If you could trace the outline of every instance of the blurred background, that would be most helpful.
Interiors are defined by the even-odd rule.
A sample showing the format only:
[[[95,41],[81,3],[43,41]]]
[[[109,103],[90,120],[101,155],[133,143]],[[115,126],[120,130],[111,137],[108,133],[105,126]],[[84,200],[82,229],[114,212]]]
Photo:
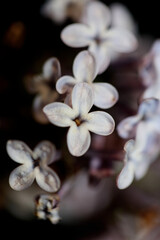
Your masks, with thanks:
[[[62,69],[62,74],[68,73],[71,69],[73,60],[79,50],[70,48],[64,45],[60,38],[60,32],[64,27],[73,22],[69,19],[60,25],[41,15],[40,10],[44,0],[35,1],[27,0],[20,1],[16,0],[9,0],[1,2],[0,13],[0,156],[1,160],[0,173],[0,214],[2,233],[4,232],[6,237],[10,232],[9,228],[14,227],[11,234],[18,238],[22,237],[21,231],[28,237],[42,235],[52,237],[55,239],[62,239],[64,236],[69,239],[121,240],[140,239],[147,235],[149,240],[160,240],[160,232],[158,228],[160,218],[159,212],[160,204],[160,188],[159,184],[160,176],[159,172],[160,168],[157,161],[145,178],[138,183],[135,183],[127,189],[122,191],[117,190],[116,186],[107,182],[107,195],[111,194],[105,208],[87,221],[66,224],[65,221],[57,225],[53,225],[48,221],[38,220],[34,217],[25,219],[20,215],[16,215],[8,206],[8,204],[13,204],[13,208],[17,211],[23,207],[14,202],[16,192],[10,191],[8,184],[8,177],[11,171],[15,168],[15,164],[9,157],[6,152],[6,142],[10,139],[18,139],[24,141],[32,148],[40,141],[46,139],[55,142],[58,149],[61,144],[61,134],[57,135],[57,128],[52,125],[44,125],[37,122],[33,119],[32,112],[32,104],[34,95],[28,93],[25,87],[24,81],[26,76],[30,74],[32,75],[41,73],[43,64],[46,59],[53,56],[57,57],[60,61]],[[140,34],[149,36],[154,39],[159,38],[160,33],[159,22],[159,13],[158,3],[145,2],[143,4],[138,1],[121,1],[130,11],[138,25]],[[116,1],[102,1],[108,5]],[[62,134],[63,130],[58,129]],[[21,201],[25,201],[25,196]],[[137,238],[134,236],[137,232]],[[3,229],[6,227],[7,231]]]

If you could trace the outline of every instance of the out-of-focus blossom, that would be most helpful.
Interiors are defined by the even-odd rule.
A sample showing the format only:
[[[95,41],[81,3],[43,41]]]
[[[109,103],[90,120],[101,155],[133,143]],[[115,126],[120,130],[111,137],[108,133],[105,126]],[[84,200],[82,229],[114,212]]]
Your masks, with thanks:
[[[54,101],[58,99],[58,94],[55,90],[55,86],[56,80],[60,77],[61,73],[61,68],[58,59],[53,57],[46,60],[42,68],[42,73],[33,77],[27,77],[25,83],[27,88],[29,92],[36,95],[33,101],[33,107],[32,112],[33,110],[33,116],[36,121],[42,124],[47,124],[48,120],[42,110],[45,105]]]
[[[106,5],[102,3],[97,1],[93,1],[87,5],[85,9],[83,14],[82,23],[78,23],[72,24],[64,28],[61,34],[61,38],[63,42],[67,45],[71,47],[87,47],[88,45],[88,50],[93,54],[96,60],[97,65],[99,74],[105,71],[109,64],[113,53],[117,52],[122,53],[127,53],[131,52],[135,50],[137,46],[137,41],[134,35],[130,32],[125,29],[119,28],[109,28],[111,21],[111,13],[109,9]]]
[[[120,28],[125,29],[136,34],[137,30],[137,26],[133,17],[129,10],[128,10],[126,6],[121,3],[115,2],[110,5],[111,14],[112,20],[111,25],[112,23],[112,27]]]
[[[74,20],[79,21],[81,17],[83,10],[85,6],[90,0],[49,0],[45,2],[41,9],[41,13],[45,16],[58,23],[62,23],[68,18],[70,18]]]
[[[64,76],[59,79],[56,84],[56,88],[59,93],[63,94],[67,93],[66,101],[70,103],[71,93],[73,87],[76,83],[83,82],[87,82],[92,88],[94,95],[94,105],[100,108],[105,109],[112,107],[117,101],[118,99],[118,93],[116,89],[110,84],[106,83],[102,83],[96,82],[98,83],[93,83],[94,78],[95,80],[96,74],[96,64],[95,59],[92,54],[88,51],[81,51],[76,57],[73,64],[73,73],[74,77],[68,76]]]
[[[33,182],[35,178],[37,182],[40,187],[46,191],[51,192],[56,192],[60,187],[60,180],[58,176],[55,171],[52,170],[48,165],[55,161],[56,157],[56,151],[55,147],[51,142],[47,141],[43,141],[38,144],[33,151],[27,146],[24,142],[16,140],[9,140],[7,143],[7,152],[11,159],[16,162],[22,164],[12,171],[9,177],[9,183],[11,187],[15,190],[20,191],[25,189],[29,187]]]
[[[151,49],[150,47],[149,53],[148,51],[142,58],[141,63],[139,67],[139,74],[142,79],[143,83],[146,87],[151,87],[146,90],[146,91],[151,88],[151,90],[153,86],[153,89],[160,80],[160,45],[160,41],[159,39],[153,42]],[[146,95],[148,95],[147,93]]]
[[[50,122],[58,126],[63,127],[70,127],[67,136],[67,142],[70,153],[75,156],[80,156],[84,154],[88,149],[90,145],[91,139],[89,131],[93,132],[97,134],[106,136],[112,133],[114,129],[115,124],[113,119],[108,113],[101,111],[97,111],[89,113],[89,112],[93,105],[94,97],[92,89],[89,84],[85,83],[77,83],[74,87],[72,93],[72,108],[64,103],[57,102],[49,104],[43,109]]]
[[[59,210],[59,199],[58,195],[54,195],[40,194],[36,199],[36,209],[35,213],[38,218],[41,219],[45,220],[48,219],[52,224],[56,224],[60,221]]]
[[[147,121],[143,121],[139,123],[137,128],[136,131],[136,135],[135,140],[130,140],[126,143],[124,148],[125,148],[126,153],[124,161],[124,166],[118,177],[117,182],[118,188],[123,189],[129,186],[132,182],[134,178],[134,177],[138,180],[142,178],[146,174],[151,163],[157,159],[158,155],[160,152],[160,130],[159,125],[160,119],[159,117],[158,122]]]
[[[154,98],[149,98],[151,99],[147,99],[143,100],[139,106],[137,115],[136,115],[129,117],[128,117],[120,122],[117,127],[118,134],[123,138],[131,138],[135,136],[137,127],[140,122],[152,122],[153,127],[156,126],[158,126],[160,119],[160,101]]]

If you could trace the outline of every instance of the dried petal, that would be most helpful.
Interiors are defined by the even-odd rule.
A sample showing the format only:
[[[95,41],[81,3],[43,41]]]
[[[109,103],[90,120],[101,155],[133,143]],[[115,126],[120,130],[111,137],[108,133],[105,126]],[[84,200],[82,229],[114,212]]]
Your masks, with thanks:
[[[7,143],[6,149],[7,147],[7,152],[11,159],[18,163],[24,164],[23,163],[31,165],[33,161],[32,158],[32,152],[30,148],[23,142],[18,140],[9,140]]]
[[[18,167],[12,171],[9,177],[9,183],[12,189],[13,188],[15,190],[20,191],[25,189],[29,187],[33,182],[35,177],[33,169],[33,166],[27,167],[29,166],[23,165],[22,165]]]
[[[58,191],[58,190],[60,187],[60,180],[58,176],[53,170],[46,166],[47,167],[37,167],[35,168],[35,172],[36,180],[39,186],[43,189],[48,192],[54,192]]]

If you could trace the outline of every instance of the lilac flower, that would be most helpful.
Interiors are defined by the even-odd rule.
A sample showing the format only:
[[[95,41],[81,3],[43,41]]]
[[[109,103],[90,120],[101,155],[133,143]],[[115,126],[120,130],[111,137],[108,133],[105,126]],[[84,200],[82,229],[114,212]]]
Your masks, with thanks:
[[[96,74],[96,64],[95,59],[92,54],[88,51],[81,51],[76,57],[73,64],[73,73],[74,77],[68,76],[63,76],[57,81],[56,86],[57,91],[61,94],[67,93],[66,103],[70,103],[71,92],[73,87],[76,83],[83,82],[87,82],[92,88],[94,95],[94,105],[100,108],[105,109],[112,107],[117,101],[118,99],[118,93],[116,89],[110,84],[106,83],[102,83],[96,82],[98,83],[93,83],[94,78],[95,80]]]
[[[63,23],[68,17],[74,20],[79,20],[83,11],[84,8],[87,3],[88,2],[92,0],[49,0],[45,2],[41,9],[42,14],[45,16],[58,23]]]
[[[110,11],[106,5],[102,3],[97,1],[93,1],[86,6],[82,19],[82,23],[78,23],[72,24],[64,28],[61,34],[61,38],[64,43],[71,47],[84,47],[88,46],[88,50],[93,54],[96,59],[96,61],[98,68],[98,72],[101,73],[105,71],[109,64],[112,56],[112,53],[116,52],[123,53],[128,53],[136,49],[137,45],[137,41],[133,34],[126,30],[118,28],[109,28],[111,21],[111,15]]]
[[[7,143],[7,152],[11,159],[16,162],[21,164],[21,165],[11,172],[10,176],[9,177],[9,183],[11,187],[15,190],[20,191],[28,188],[33,182],[35,178],[37,182],[40,187],[44,190],[50,192],[56,192],[60,187],[60,180],[57,174],[50,168],[47,165],[51,164],[55,159],[56,157],[56,150],[54,145],[48,141],[43,141],[38,144],[35,148],[33,152],[31,150],[24,142],[16,140],[9,140]]]
[[[152,125],[159,123],[160,117],[160,104],[159,100],[152,98],[150,99],[146,99],[142,101],[139,107],[137,115],[136,115],[129,117],[128,117],[120,122],[117,127],[118,134],[123,138],[131,138],[135,136],[137,127],[140,122],[146,122],[150,121],[154,124]]]
[[[41,122],[39,123],[44,124],[48,123],[48,119],[47,119],[42,110],[45,105],[56,100],[58,97],[58,93],[54,90],[54,86],[57,79],[60,77],[61,73],[61,68],[58,59],[53,57],[46,60],[42,68],[42,73],[38,75],[36,75],[32,78],[27,78],[25,83],[27,88],[29,92],[33,93],[37,94],[36,95],[33,101],[33,115],[36,121]]]
[[[156,160],[158,155],[160,152],[160,133],[159,124],[155,124],[150,121],[146,121],[148,122],[142,122],[138,125],[136,133],[136,137],[135,140],[130,140],[126,143],[124,148],[126,152],[125,158],[124,161],[124,166],[119,175],[117,179],[117,185],[119,189],[123,189],[128,187],[132,182],[134,179],[134,177],[138,180],[144,177],[148,170],[148,169],[152,162]]]
[[[88,149],[90,145],[91,139],[89,131],[93,132],[97,134],[106,136],[112,133],[114,129],[114,121],[112,117],[108,113],[101,111],[97,111],[88,113],[93,105],[94,98],[92,89],[89,84],[85,83],[78,83],[73,87],[71,102],[72,100],[72,108],[64,103],[57,102],[49,104],[44,107],[44,112],[48,118],[50,122],[58,126],[63,127],[70,127],[67,134],[67,142],[70,153],[75,156],[80,156],[84,154]]]

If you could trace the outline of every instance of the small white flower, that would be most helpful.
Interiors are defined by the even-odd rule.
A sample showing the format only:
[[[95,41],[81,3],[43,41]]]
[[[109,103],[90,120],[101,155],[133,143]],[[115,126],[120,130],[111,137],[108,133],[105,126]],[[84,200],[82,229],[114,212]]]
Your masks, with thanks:
[[[138,125],[141,121],[145,121],[145,122],[149,121],[153,122],[153,125],[159,122],[159,116],[158,118],[160,111],[160,101],[154,98],[150,98],[152,99],[147,99],[143,100],[139,107],[137,115],[129,117],[128,117],[120,122],[117,127],[118,134],[123,138],[131,138],[135,136],[136,130]]]
[[[98,1],[94,1],[89,3],[86,7],[82,18],[81,23],[72,24],[64,28],[61,34],[61,38],[63,42],[67,45],[71,47],[84,47],[89,46],[88,50],[92,52],[96,60],[98,68],[98,72],[101,73],[105,71],[109,64],[112,56],[112,53],[116,52],[121,53],[128,53],[136,49],[137,45],[137,41],[133,34],[126,30],[118,28],[109,28],[111,21],[111,15],[110,11],[106,5]]]
[[[45,105],[56,100],[58,98],[58,94],[54,89],[56,80],[60,77],[61,73],[61,68],[58,59],[53,57],[46,60],[42,68],[42,73],[33,77],[34,78],[27,78],[25,83],[27,88],[29,92],[34,93],[36,94],[35,99],[34,97],[32,109],[33,115],[36,121],[41,123],[44,124],[48,123],[48,120],[44,114],[42,110]]]
[[[49,167],[47,165],[51,164],[55,159],[56,157],[56,150],[53,144],[48,141],[43,141],[38,144],[35,148],[33,152],[32,151],[24,142],[16,140],[9,140],[7,143],[7,152],[11,159],[18,163],[22,164],[21,165],[11,172],[10,176],[9,177],[9,183],[11,187],[15,190],[20,191],[28,188],[33,182],[35,178],[37,182],[40,187],[46,191],[51,192],[56,192],[60,187],[60,180],[57,174]]]
[[[42,14],[45,16],[58,23],[63,23],[68,17],[74,20],[79,20],[83,11],[84,8],[87,3],[88,2],[92,0],[49,0],[45,2],[41,9]]]
[[[80,156],[84,154],[89,148],[91,139],[89,131],[93,132],[97,134],[106,136],[112,133],[114,129],[115,124],[113,119],[110,115],[105,112],[99,111],[88,113],[93,105],[94,98],[92,89],[89,84],[85,83],[78,83],[73,87],[71,102],[72,100],[72,108],[64,103],[57,102],[49,104],[44,107],[44,112],[48,118],[50,122],[58,126],[63,127],[70,127],[67,134],[67,142],[70,153],[75,156]]]
[[[132,182],[134,179],[134,177],[138,180],[144,177],[147,172],[149,167],[153,161],[155,161],[160,151],[160,133],[159,124],[156,125],[149,121],[146,123],[147,122],[142,122],[138,125],[136,133],[136,137],[135,140],[130,140],[126,143],[124,148],[126,152],[124,162],[124,166],[117,179],[117,185],[119,189],[123,189],[128,187]]]
[[[75,84],[81,82],[87,82],[92,88],[94,95],[94,105],[100,108],[105,109],[112,107],[117,101],[118,99],[118,93],[116,89],[110,84],[106,83],[102,83],[96,82],[98,83],[93,83],[94,78],[95,80],[96,74],[96,64],[95,59],[92,54],[88,51],[81,51],[76,57],[73,64],[73,73],[74,77],[68,76],[64,76],[59,79],[56,84],[56,87],[57,91],[61,94],[68,93],[66,100],[66,102],[70,102],[70,97],[72,89]]]

